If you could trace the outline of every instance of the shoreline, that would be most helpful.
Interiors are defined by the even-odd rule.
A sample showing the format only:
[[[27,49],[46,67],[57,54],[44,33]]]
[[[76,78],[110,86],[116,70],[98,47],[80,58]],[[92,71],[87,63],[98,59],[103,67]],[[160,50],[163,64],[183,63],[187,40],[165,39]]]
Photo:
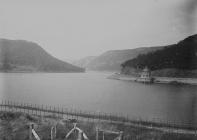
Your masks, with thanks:
[[[153,77],[154,79],[153,85],[155,82],[155,84],[159,83],[160,84],[169,84],[184,85],[197,85],[197,78],[183,78],[167,77]],[[139,78],[131,75],[126,75],[118,73],[114,73],[116,74],[113,74],[106,78],[110,79],[119,80],[126,81],[130,81],[137,82],[137,78]]]

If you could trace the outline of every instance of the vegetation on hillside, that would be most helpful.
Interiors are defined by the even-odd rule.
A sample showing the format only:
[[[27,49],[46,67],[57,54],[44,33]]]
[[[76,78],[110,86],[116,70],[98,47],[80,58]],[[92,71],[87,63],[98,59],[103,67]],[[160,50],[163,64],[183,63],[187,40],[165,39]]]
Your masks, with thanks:
[[[138,69],[142,69],[147,66],[148,67],[152,70],[157,70],[170,68],[174,69],[187,70],[193,70],[197,69],[197,35],[193,35],[176,44],[167,46],[161,50],[159,50],[145,54],[141,54],[136,57],[136,58],[129,60],[125,62],[121,65],[123,68],[128,67]]]

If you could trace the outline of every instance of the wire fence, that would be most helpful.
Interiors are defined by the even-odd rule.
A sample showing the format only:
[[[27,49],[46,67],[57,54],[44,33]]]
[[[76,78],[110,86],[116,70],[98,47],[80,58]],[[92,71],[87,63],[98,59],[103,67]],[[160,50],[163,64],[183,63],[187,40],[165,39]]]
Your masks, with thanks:
[[[155,121],[147,121],[140,119],[131,119],[127,116],[118,116],[106,113],[88,112],[80,111],[82,110],[70,109],[62,108],[58,107],[41,105],[24,103],[19,103],[11,101],[7,101],[5,100],[0,103],[0,111],[17,112],[26,113],[30,115],[35,115],[44,117],[45,116],[53,116],[58,117],[64,119],[69,119],[84,120],[93,122],[100,121],[104,121],[117,124],[121,124],[130,125],[138,127],[153,129],[159,130],[172,131],[178,131],[181,133],[187,133],[196,134],[197,127],[193,124],[189,123],[186,123],[178,124],[174,122],[165,122],[158,119]]]

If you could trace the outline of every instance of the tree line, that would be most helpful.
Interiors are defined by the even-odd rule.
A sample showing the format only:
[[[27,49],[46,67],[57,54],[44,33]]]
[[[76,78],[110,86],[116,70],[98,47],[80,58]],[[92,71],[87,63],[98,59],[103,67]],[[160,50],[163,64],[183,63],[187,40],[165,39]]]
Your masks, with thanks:
[[[145,54],[141,54],[139,55],[135,58],[127,61],[121,64],[122,68],[129,67],[138,69],[142,69],[147,66],[148,68],[152,70],[156,70],[168,68],[172,68],[186,70],[192,70],[197,69],[197,35],[193,35],[195,36],[191,36],[176,44],[170,45],[165,47],[161,50],[159,50]]]

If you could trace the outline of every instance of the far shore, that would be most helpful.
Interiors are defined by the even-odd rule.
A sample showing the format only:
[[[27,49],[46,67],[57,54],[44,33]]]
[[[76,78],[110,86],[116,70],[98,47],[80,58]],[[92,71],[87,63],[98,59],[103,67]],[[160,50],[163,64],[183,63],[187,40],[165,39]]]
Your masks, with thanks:
[[[154,82],[153,83],[169,84],[184,84],[193,85],[197,85],[197,78],[186,78],[170,77],[152,77],[154,78]],[[135,76],[122,74],[118,73],[114,73],[114,74],[109,76],[108,78],[111,79],[119,80],[128,81],[135,81],[135,83],[138,77]]]

